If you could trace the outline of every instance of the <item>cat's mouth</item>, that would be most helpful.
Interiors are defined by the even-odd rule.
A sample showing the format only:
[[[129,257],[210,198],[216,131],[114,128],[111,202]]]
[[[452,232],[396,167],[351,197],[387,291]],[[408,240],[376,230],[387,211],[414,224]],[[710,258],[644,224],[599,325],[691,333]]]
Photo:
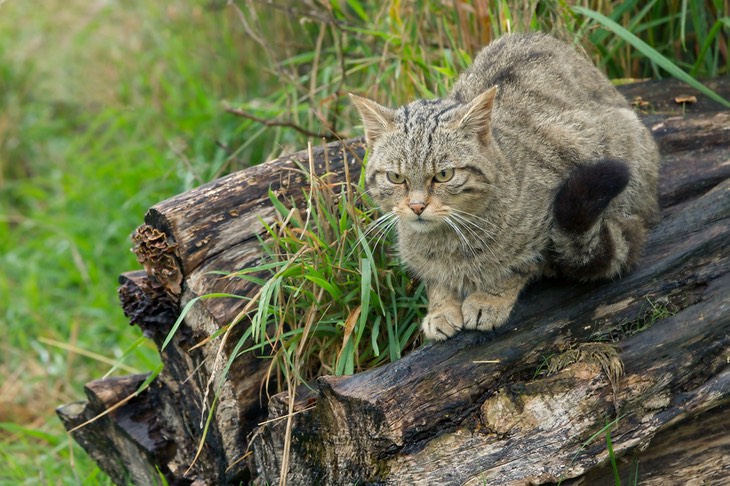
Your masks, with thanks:
[[[425,217],[422,215],[414,215],[409,217],[403,218],[405,223],[412,229],[419,232],[426,232],[435,229],[440,226],[440,220],[429,217]]]

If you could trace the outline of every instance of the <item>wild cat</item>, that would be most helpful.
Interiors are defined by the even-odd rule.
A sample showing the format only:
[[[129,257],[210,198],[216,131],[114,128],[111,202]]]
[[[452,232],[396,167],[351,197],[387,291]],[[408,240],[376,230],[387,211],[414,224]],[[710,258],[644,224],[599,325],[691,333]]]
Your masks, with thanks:
[[[452,92],[444,99],[418,100],[393,110],[356,95],[350,95],[362,118],[370,153],[365,173],[368,189],[385,214],[379,222],[396,225],[399,255],[411,271],[427,285],[429,307],[421,328],[428,339],[444,340],[462,329],[492,330],[505,323],[524,285],[550,269],[581,280],[610,279],[627,272],[635,263],[644,243],[647,227],[657,216],[656,191],[659,155],[652,136],[608,79],[586,58],[571,47],[545,34],[505,35],[484,48],[456,82]]]

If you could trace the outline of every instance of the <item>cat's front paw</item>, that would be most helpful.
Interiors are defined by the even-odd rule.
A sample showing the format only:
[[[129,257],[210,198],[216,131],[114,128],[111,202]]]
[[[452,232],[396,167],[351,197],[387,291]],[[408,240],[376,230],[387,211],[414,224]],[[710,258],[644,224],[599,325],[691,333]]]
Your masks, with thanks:
[[[463,320],[461,310],[458,306],[445,306],[438,309],[432,310],[427,314],[422,323],[422,329],[424,334],[427,339],[436,340],[445,340],[451,337],[459,331],[463,326]]]
[[[461,307],[465,329],[471,329],[483,331],[490,331],[499,327],[505,323],[513,307],[514,300],[501,296],[478,292],[469,295],[464,301]]]

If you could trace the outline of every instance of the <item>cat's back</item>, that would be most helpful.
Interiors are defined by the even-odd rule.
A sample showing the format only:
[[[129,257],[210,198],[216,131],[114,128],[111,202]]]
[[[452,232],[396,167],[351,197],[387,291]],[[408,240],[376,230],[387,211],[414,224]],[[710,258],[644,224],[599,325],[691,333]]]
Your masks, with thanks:
[[[578,102],[582,104],[626,107],[626,101],[611,85],[607,78],[592,64],[590,60],[572,46],[544,33],[506,34],[483,48],[475,58],[472,66],[458,79],[450,97],[460,102],[467,102],[492,86],[499,86],[498,98],[507,103],[531,103],[533,109],[544,103],[552,105],[551,110],[562,106],[574,108]]]
[[[581,164],[608,159],[621,160],[628,164],[632,174],[630,186],[614,203],[615,207],[630,208],[650,220],[656,209],[655,198],[659,156],[653,138],[626,100],[585,55],[573,47],[545,33],[506,35],[489,44],[475,57],[474,62],[458,79],[450,96],[457,103],[467,103],[493,86],[497,86],[497,94],[490,114],[493,139],[513,167],[523,168],[519,191],[530,204],[544,205],[544,199],[535,195],[550,196],[572,168]]]

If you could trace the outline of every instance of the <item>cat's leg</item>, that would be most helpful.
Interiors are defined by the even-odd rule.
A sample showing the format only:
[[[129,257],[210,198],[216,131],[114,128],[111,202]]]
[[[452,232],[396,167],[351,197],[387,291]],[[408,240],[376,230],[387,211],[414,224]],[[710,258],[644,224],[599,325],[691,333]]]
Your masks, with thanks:
[[[534,277],[536,273],[529,272],[522,274],[515,274],[504,280],[497,286],[472,293],[466,297],[461,307],[464,323],[464,328],[485,331],[490,331],[499,327],[506,322],[522,289]]]
[[[422,329],[424,334],[427,339],[438,340],[445,340],[452,336],[463,327],[463,320],[461,310],[461,303],[455,293],[443,287],[431,284],[427,286],[429,305],[428,313],[425,317],[422,323]]]
[[[554,212],[556,224],[552,236],[555,253],[555,262],[562,273],[583,280],[590,280],[615,277],[630,268],[638,257],[646,237],[646,222],[639,216],[628,214],[604,214],[610,202],[625,189],[629,181],[629,168],[624,162],[609,159],[575,169],[560,189],[555,199]]]

